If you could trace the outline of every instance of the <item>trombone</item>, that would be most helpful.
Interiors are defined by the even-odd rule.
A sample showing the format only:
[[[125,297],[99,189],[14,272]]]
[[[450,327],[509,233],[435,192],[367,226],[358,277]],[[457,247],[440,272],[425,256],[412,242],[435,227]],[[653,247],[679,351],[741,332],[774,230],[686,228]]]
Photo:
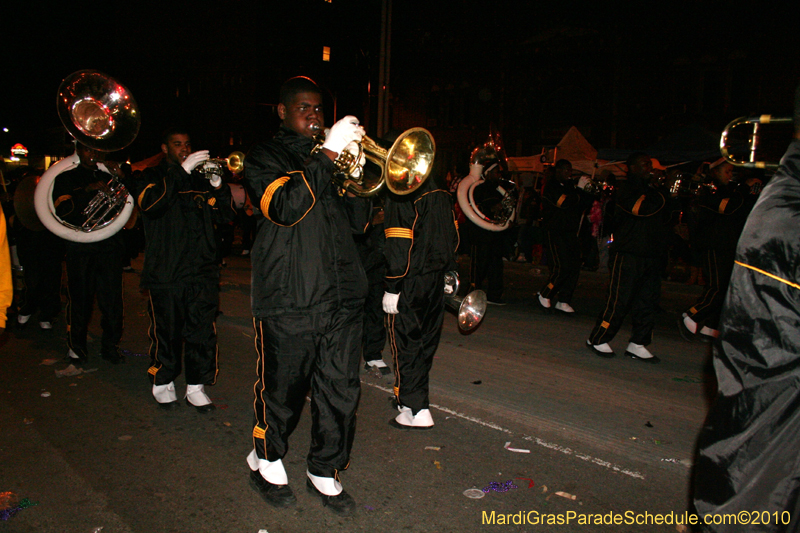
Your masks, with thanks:
[[[777,169],[780,164],[764,161],[756,161],[756,153],[759,142],[761,125],[781,123],[792,123],[793,117],[774,117],[770,114],[750,117],[741,117],[729,123],[722,133],[720,141],[720,151],[722,156],[730,163],[734,165],[746,168],[767,169]],[[749,160],[740,160],[731,155],[729,151],[728,137],[732,129],[741,125],[752,125],[752,130],[749,142]]]

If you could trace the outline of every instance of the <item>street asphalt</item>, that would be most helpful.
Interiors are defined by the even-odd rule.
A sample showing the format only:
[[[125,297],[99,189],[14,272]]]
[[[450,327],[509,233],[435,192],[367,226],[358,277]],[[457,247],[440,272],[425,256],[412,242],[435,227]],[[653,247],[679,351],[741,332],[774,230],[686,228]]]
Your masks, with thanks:
[[[218,410],[204,415],[185,405],[166,413],[153,402],[148,379],[147,297],[138,289],[139,274],[125,274],[125,331],[121,347],[128,353],[126,364],[115,366],[99,358],[99,313],[90,328],[91,372],[57,378],[64,365],[50,363],[66,355],[64,319],[50,331],[39,330],[35,315],[25,329],[10,327],[0,351],[3,373],[0,391],[0,492],[24,501],[0,523],[0,532],[38,532],[119,533],[279,532],[680,531],[678,525],[641,525],[658,513],[679,521],[688,508],[689,482],[695,441],[714,389],[709,344],[683,341],[675,325],[678,315],[700,294],[700,287],[665,281],[652,350],[663,362],[652,366],[622,356],[631,326],[626,325],[611,344],[618,356],[602,360],[583,345],[605,300],[606,273],[584,271],[573,302],[575,316],[542,312],[533,300],[548,271],[525,263],[505,263],[506,306],[490,306],[482,326],[468,336],[458,332],[453,314],[447,316],[431,377],[431,401],[435,427],[428,431],[402,431],[392,428],[391,379],[364,371],[356,437],[349,469],[342,474],[342,483],[358,502],[354,516],[340,519],[305,490],[305,458],[310,442],[310,421],[306,411],[292,438],[285,465],[299,502],[292,508],[278,510],[267,505],[249,485],[245,458],[251,448],[253,384],[256,378],[251,315],[249,309],[250,259],[234,255],[222,271],[219,320],[220,373],[217,385],[208,390]],[[616,515],[624,522],[616,525],[585,525],[579,520]],[[569,523],[538,524],[543,515]],[[185,386],[181,377],[176,384],[181,396]]]

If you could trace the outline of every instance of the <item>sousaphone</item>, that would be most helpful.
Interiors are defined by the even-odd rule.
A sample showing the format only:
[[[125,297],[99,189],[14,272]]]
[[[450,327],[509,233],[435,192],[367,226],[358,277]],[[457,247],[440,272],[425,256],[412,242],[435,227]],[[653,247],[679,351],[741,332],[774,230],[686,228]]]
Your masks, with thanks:
[[[64,126],[77,142],[101,152],[111,152],[121,150],[131,144],[138,134],[141,121],[137,104],[129,90],[119,82],[107,75],[93,70],[83,70],[71,74],[62,82],[57,95],[57,111]],[[52,196],[54,181],[59,174],[76,168],[80,163],[79,156],[75,153],[50,167],[41,177],[34,193],[34,205],[39,219],[46,228],[58,236],[71,241],[88,243],[103,240],[113,235],[123,228],[130,217],[134,206],[133,199],[116,176],[103,163],[98,163],[98,168],[109,174],[108,187],[97,194],[84,211],[85,222],[79,226],[68,223],[56,216]]]

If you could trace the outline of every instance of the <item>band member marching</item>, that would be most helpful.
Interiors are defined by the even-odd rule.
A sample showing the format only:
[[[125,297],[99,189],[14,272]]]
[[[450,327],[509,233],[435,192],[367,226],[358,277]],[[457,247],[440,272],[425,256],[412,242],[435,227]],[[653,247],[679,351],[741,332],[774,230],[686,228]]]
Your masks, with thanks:
[[[457,268],[455,259],[459,241],[458,228],[453,208],[453,200],[449,192],[433,183],[438,176],[433,175],[420,189],[407,196],[387,195],[385,210],[385,255],[387,260],[386,287],[383,303],[395,372],[394,392],[399,413],[389,424],[401,429],[430,429],[434,424],[429,408],[429,374],[440,338],[445,309],[444,280],[446,272]]]
[[[307,458],[307,489],[335,514],[347,515],[353,512],[356,502],[341,486],[340,474],[348,465],[355,432],[356,408],[360,395],[359,366],[361,350],[364,301],[368,283],[352,235],[363,232],[370,220],[370,201],[345,194],[331,181],[336,168],[334,161],[353,141],[360,142],[365,132],[351,115],[333,124],[320,148],[313,138],[325,123],[320,88],[307,77],[289,79],[282,87],[277,112],[283,123],[273,139],[255,147],[245,160],[245,183],[263,215],[251,253],[252,269],[252,305],[256,342],[258,376],[255,385],[253,450],[247,458],[251,483],[268,504],[282,508],[297,502],[282,462],[310,390],[312,426],[312,443]]]
[[[178,406],[174,381],[181,374],[183,357],[187,387],[185,396],[187,403],[202,413],[213,410],[214,406],[205,391],[205,386],[215,384],[218,371],[218,352],[215,320],[218,308],[219,274],[215,225],[232,221],[236,214],[231,197],[231,191],[218,174],[208,174],[209,180],[194,169],[208,159],[208,150],[192,152],[189,135],[184,130],[174,129],[164,132],[161,148],[165,156],[158,166],[146,169],[131,187],[142,214],[146,238],[145,260],[141,277],[141,288],[149,290],[150,299],[149,312],[151,321],[148,333],[151,339],[149,377],[153,385],[152,394],[160,406],[169,409]]]

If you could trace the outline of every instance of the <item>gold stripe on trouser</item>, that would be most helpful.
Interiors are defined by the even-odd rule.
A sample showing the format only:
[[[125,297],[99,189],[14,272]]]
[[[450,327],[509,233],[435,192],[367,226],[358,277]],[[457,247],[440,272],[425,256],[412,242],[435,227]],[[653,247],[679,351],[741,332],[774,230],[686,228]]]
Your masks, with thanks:
[[[150,310],[151,326],[148,330],[148,336],[151,342],[148,352],[152,359],[154,364],[148,369],[148,373],[155,377],[157,372],[160,369],[155,366],[155,362],[159,362],[159,346],[158,337],[156,331],[157,330],[156,317],[154,306],[151,295],[149,295]]]
[[[394,367],[395,381],[393,389],[393,392],[399,403],[400,376],[398,361],[398,351],[396,343],[396,336],[394,327],[395,319],[395,315],[386,313],[385,324],[388,336],[390,348],[391,356],[394,363]]]
[[[617,305],[619,297],[619,289],[622,266],[622,259],[620,254],[616,254],[614,260],[611,273],[611,282],[609,288],[609,294],[606,306],[601,316],[605,318],[611,308],[611,316],[602,322],[600,326],[603,329],[607,330],[617,310]],[[611,293],[612,288],[617,288],[614,294]],[[592,344],[597,344],[594,339],[591,339]]]
[[[256,439],[260,439],[264,440],[264,450],[265,456],[267,450],[265,433],[269,426],[266,422],[266,404],[263,397],[264,386],[263,377],[263,367],[264,363],[263,348],[263,327],[260,320],[256,326],[256,318],[253,316],[254,340],[254,346],[257,353],[256,372],[258,378],[254,384],[253,389],[254,396],[253,405],[254,413],[258,419],[256,402],[257,394],[257,385],[261,382],[261,402],[263,411],[261,418],[266,426],[265,428],[260,428],[257,424],[253,430],[253,448],[256,449]]]
[[[711,285],[715,285],[715,291],[704,291],[703,299],[694,305],[689,309],[689,313],[693,316],[697,314],[699,311],[709,307],[716,297],[719,292],[719,282],[720,278],[716,254],[714,250],[709,250],[707,253],[709,274],[712,278],[705,281]]]

